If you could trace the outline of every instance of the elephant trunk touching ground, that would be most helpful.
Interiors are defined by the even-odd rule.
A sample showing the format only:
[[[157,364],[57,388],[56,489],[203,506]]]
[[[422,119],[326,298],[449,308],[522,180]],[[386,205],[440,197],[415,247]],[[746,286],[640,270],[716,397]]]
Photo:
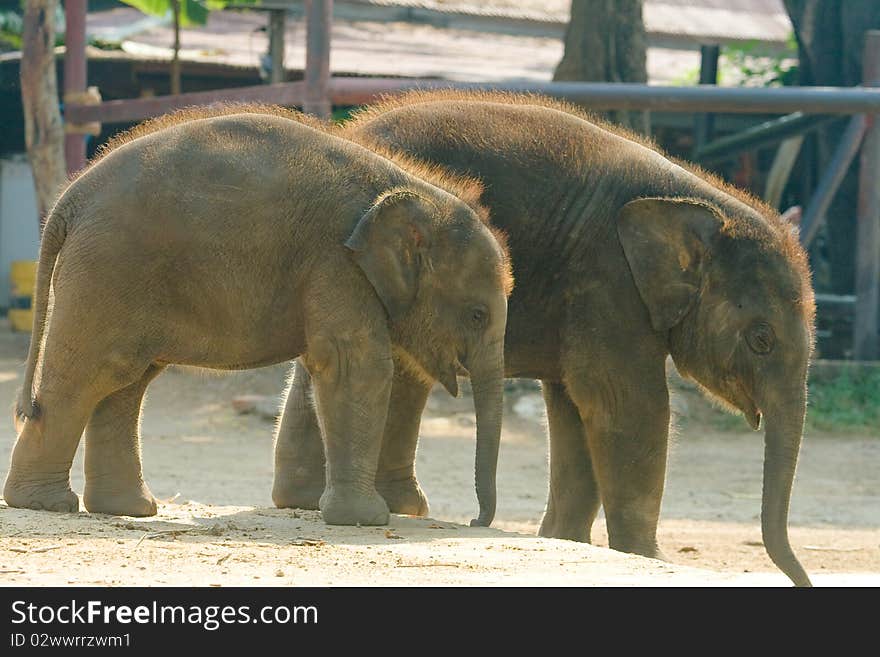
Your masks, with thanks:
[[[786,394],[781,402],[768,407],[765,416],[765,451],[763,477],[762,512],[762,532],[764,545],[772,561],[798,586],[811,586],[810,580],[791,548],[787,530],[789,506],[793,482],[802,438],[806,406],[806,395],[803,386],[794,391]]]
[[[496,469],[500,444],[503,407],[503,341],[490,348],[487,356],[479,358],[479,365],[475,364],[470,370],[477,426],[475,469],[475,484],[479,507],[479,517],[471,520],[471,526],[489,526],[494,518],[496,505]]]

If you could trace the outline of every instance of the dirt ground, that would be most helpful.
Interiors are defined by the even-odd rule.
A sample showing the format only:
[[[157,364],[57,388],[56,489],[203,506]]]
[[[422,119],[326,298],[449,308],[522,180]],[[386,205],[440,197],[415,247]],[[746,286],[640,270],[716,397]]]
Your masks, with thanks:
[[[517,386],[508,395],[498,483],[498,513],[492,529],[474,529],[464,526],[477,508],[473,487],[473,413],[469,398],[452,399],[441,389],[435,390],[424,419],[417,468],[432,507],[429,520],[394,516],[388,528],[326,527],[317,512],[275,509],[270,502],[273,424],[257,415],[238,415],[229,401],[240,394],[276,395],[284,385],[285,366],[218,376],[191,371],[170,370],[151,386],[143,423],[143,454],[147,481],[162,503],[159,516],[149,519],[26,511],[0,506],[0,585],[13,585],[437,585],[786,585],[788,580],[774,569],[759,540],[762,437],[743,426],[743,433],[718,433],[695,419],[701,400],[688,389],[677,393],[674,406],[685,417],[672,444],[659,536],[669,563],[609,551],[601,516],[594,529],[595,546],[534,537],[545,503],[547,480],[546,432],[540,396],[531,386]],[[804,444],[791,510],[791,541],[816,585],[880,586],[880,437],[810,434]],[[12,408],[29,337],[9,333],[0,325],[0,408]],[[14,437],[11,421],[0,421],[0,477],[4,478]],[[73,489],[82,492],[82,448],[73,469]]]

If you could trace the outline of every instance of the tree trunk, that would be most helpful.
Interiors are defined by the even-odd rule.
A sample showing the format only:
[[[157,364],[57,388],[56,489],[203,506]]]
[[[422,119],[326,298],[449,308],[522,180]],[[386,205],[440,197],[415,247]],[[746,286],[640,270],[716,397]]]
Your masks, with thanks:
[[[64,156],[64,135],[59,106],[56,67],[54,52],[56,0],[27,0],[24,17],[22,55],[20,72],[23,110],[24,114],[26,147],[33,174],[37,198],[40,226],[54,203],[57,195],[66,181],[66,172]]]
[[[564,55],[553,76],[554,81],[584,81],[645,83],[647,79],[646,60],[646,39],[642,14],[642,0],[572,0],[570,21],[566,30]],[[650,131],[648,112],[613,111],[608,114],[612,120],[646,134]]]
[[[851,86],[861,83],[861,63],[865,30],[880,28],[880,3],[875,0],[785,0],[784,4],[794,27],[799,49],[799,84],[814,86]],[[830,268],[828,281],[816,281],[821,286],[829,286],[832,293],[849,294],[854,290],[855,268],[856,205],[858,193],[857,171],[858,161],[856,157],[826,214],[827,220],[828,257]],[[815,176],[821,175],[830,161],[846,125],[835,125],[820,130],[815,139]]]
[[[173,53],[170,72],[170,90],[172,95],[176,95],[181,93],[181,71],[179,55],[180,45],[180,0],[172,0],[172,6],[174,33]]]

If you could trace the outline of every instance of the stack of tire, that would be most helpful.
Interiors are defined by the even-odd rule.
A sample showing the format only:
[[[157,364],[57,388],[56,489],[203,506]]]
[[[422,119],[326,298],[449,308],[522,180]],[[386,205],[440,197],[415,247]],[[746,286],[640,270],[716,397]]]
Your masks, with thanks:
[[[12,261],[10,268],[10,295],[9,318],[12,331],[30,332],[32,327],[33,312],[32,307],[32,299],[35,284],[37,261]]]

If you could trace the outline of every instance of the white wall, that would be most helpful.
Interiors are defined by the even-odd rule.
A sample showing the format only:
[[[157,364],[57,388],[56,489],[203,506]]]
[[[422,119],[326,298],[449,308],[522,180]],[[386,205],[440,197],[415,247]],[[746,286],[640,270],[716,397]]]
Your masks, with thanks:
[[[15,260],[36,260],[38,256],[39,242],[38,214],[31,170],[25,155],[0,158],[0,308],[8,309],[10,284],[9,279],[10,263]]]

